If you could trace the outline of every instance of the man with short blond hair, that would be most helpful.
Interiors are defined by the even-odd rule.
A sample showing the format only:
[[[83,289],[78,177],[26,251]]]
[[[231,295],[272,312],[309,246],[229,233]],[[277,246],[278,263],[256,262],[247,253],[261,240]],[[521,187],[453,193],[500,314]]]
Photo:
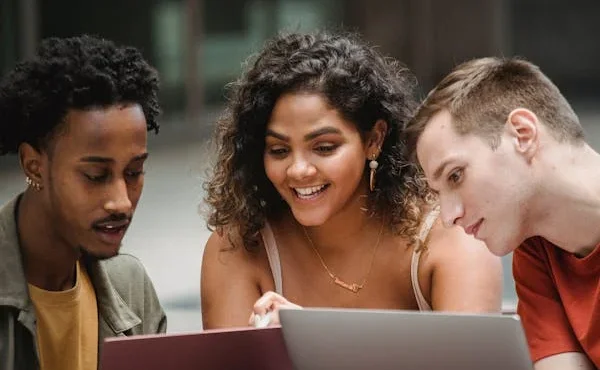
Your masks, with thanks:
[[[458,224],[468,233],[485,242],[490,251],[500,256],[514,251],[513,270],[519,302],[518,307],[536,369],[592,369],[600,365],[600,262],[600,155],[587,144],[577,116],[559,90],[538,67],[522,59],[480,58],[459,65],[432,90],[406,128],[408,146],[418,160],[433,191],[438,194],[443,220],[447,226]]]

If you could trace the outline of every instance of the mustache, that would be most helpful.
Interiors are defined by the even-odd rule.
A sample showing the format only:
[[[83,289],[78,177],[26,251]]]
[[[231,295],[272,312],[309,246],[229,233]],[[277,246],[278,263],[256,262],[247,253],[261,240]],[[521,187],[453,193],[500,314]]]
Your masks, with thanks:
[[[93,222],[92,226],[96,227],[97,226],[111,222],[117,222],[126,221],[131,222],[132,216],[133,215],[128,215],[124,213],[121,213],[117,214],[111,214],[110,216],[100,220]]]

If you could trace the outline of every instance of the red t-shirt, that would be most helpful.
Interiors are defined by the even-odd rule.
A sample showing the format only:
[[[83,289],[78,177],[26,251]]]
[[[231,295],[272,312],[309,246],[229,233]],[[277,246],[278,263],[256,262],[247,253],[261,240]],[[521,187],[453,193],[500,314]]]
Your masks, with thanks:
[[[521,317],[533,361],[564,352],[583,352],[600,369],[600,247],[596,249],[584,258],[579,258],[557,247],[540,236],[529,239],[515,250],[513,258],[513,272],[519,301],[517,311]]]

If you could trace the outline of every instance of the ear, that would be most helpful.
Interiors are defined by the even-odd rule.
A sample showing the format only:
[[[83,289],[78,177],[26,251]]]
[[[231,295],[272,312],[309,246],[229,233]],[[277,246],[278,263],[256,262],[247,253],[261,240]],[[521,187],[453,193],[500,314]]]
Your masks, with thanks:
[[[523,108],[517,108],[510,112],[505,127],[505,131],[512,140],[517,151],[530,159],[535,155],[539,147],[539,121],[536,115],[530,110]]]
[[[376,122],[368,136],[366,148],[366,155],[368,159],[371,159],[374,155],[375,157],[379,156],[384,141],[387,133],[388,125],[386,121],[380,119],[376,121]]]
[[[27,143],[22,143],[19,147],[19,156],[20,164],[26,176],[36,183],[43,187],[44,182],[42,174],[43,170],[43,154],[31,145]]]

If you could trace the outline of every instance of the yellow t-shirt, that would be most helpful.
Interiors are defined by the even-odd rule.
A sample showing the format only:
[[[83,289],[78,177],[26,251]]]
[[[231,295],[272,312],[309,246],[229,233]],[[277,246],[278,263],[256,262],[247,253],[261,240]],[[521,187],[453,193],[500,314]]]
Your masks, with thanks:
[[[81,268],[78,261],[76,269],[76,283],[74,287],[65,291],[46,291],[28,283],[30,296],[35,307],[37,319],[37,342],[39,350],[41,370],[82,370],[97,369],[98,339],[98,321],[96,295],[93,286],[85,268]]]

